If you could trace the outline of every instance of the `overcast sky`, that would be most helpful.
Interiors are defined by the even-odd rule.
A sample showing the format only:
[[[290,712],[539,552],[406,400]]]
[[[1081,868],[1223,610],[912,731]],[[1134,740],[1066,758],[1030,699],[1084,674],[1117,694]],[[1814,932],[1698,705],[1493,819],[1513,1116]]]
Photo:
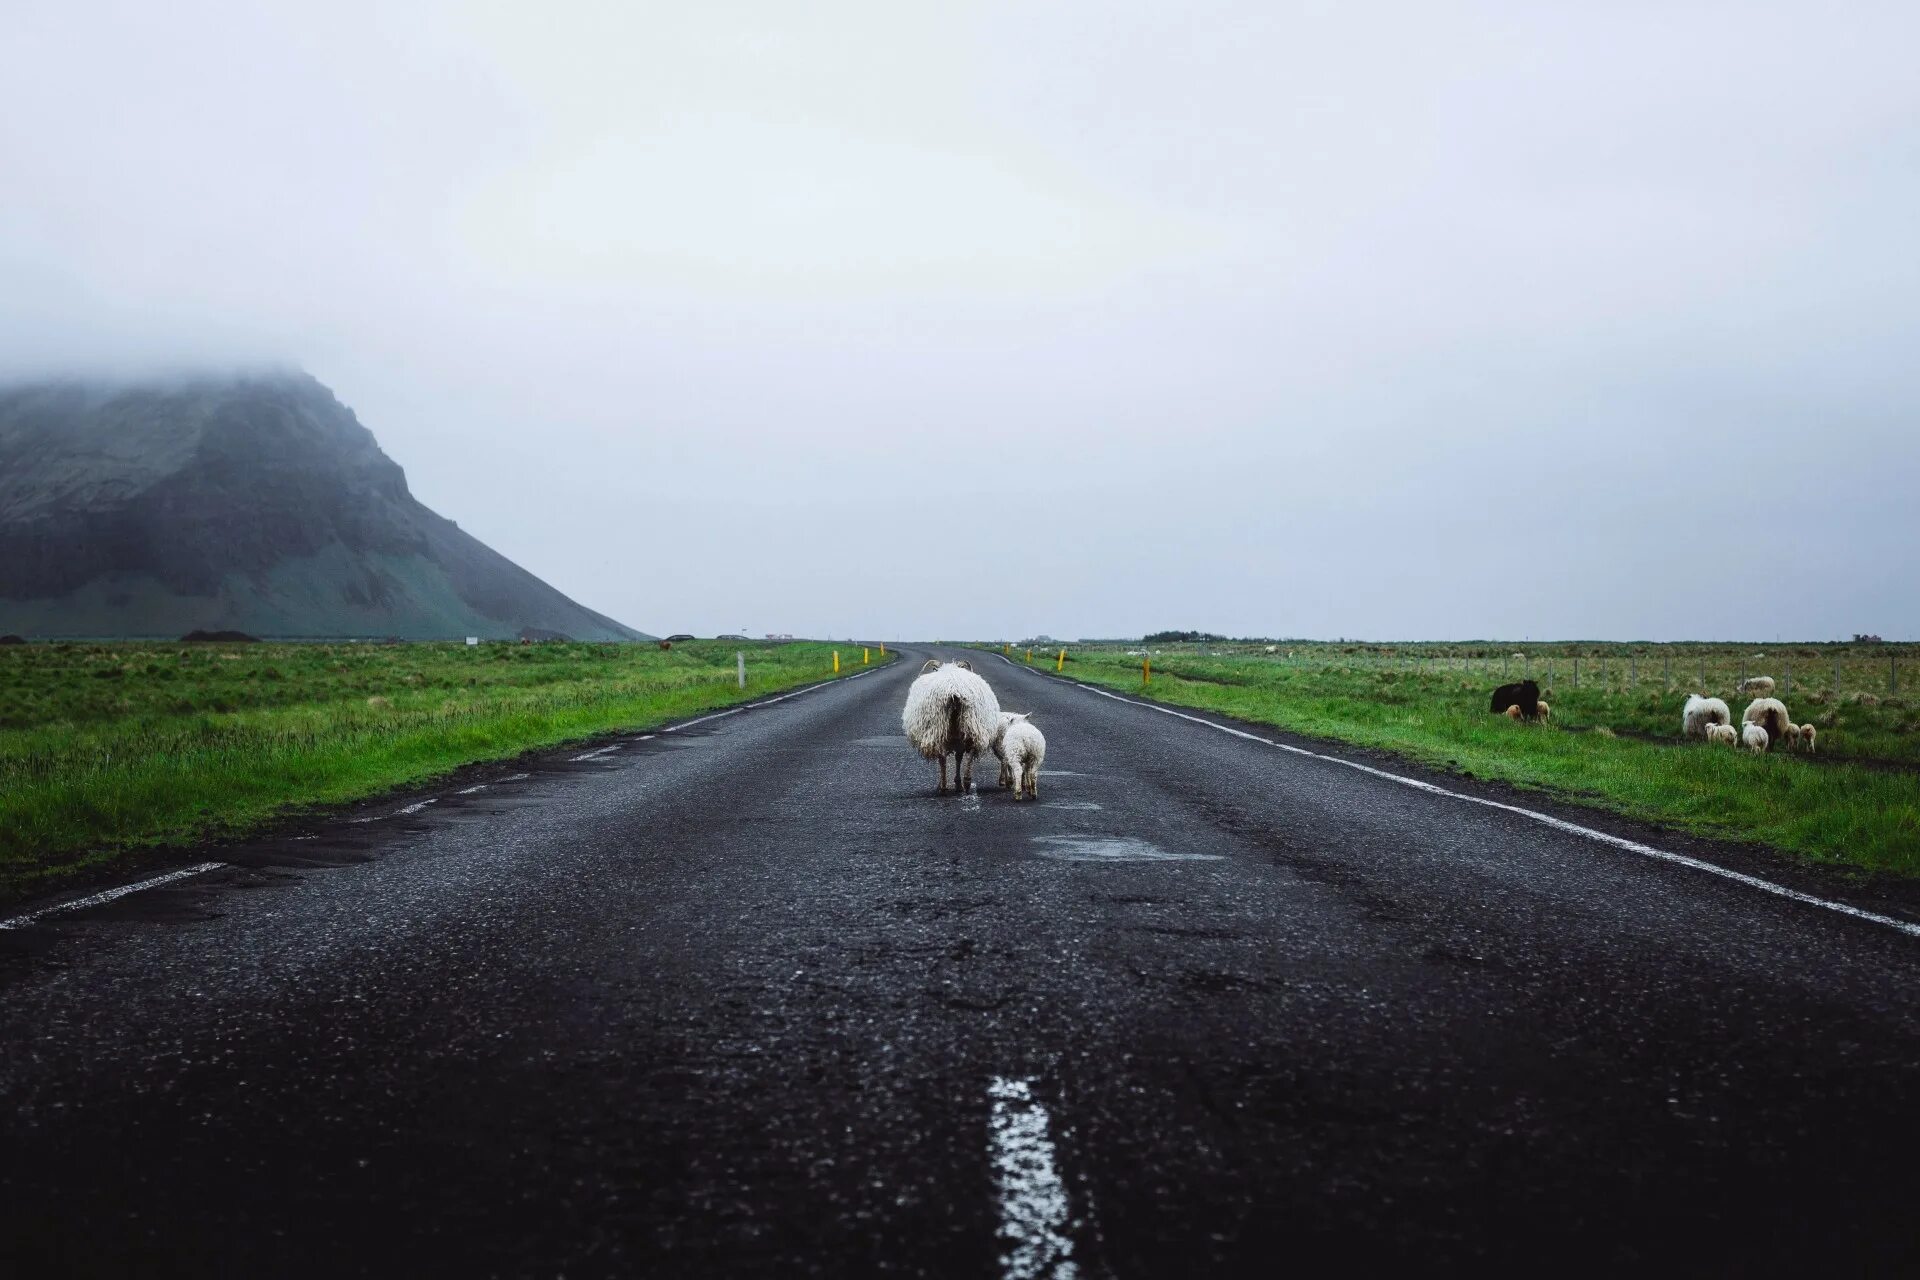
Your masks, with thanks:
[[[1706,638],[1920,633],[1920,5],[1896,4],[899,4],[232,4],[10,0],[0,45],[0,372],[292,360],[331,386],[403,466],[422,500],[582,602],[644,629],[918,637],[1121,636],[1169,626],[1288,636]]]

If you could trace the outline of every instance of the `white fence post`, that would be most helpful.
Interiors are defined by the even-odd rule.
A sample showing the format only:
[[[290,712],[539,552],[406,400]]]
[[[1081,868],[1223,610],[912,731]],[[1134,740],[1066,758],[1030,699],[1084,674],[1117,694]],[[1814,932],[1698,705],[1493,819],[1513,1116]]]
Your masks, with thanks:
[[[743,651],[736,651],[738,687],[743,690],[746,686],[746,678]]]

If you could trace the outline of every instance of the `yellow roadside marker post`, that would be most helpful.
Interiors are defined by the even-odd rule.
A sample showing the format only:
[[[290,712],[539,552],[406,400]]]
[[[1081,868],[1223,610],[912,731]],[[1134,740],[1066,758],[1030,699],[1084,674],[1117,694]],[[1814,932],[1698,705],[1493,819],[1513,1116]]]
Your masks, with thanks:
[[[1066,648],[1060,650],[1056,668],[1057,671],[1063,671],[1066,654]]]
[[[883,641],[879,646],[880,655],[884,657],[886,653],[886,648]]]
[[[836,675],[840,673],[840,656],[838,651],[833,651],[833,670]]]
[[[863,665],[868,665],[870,662],[870,647],[863,647]]]
[[[1142,670],[1143,668],[1143,685],[1150,684],[1151,676],[1150,659],[1143,659]]]
[[[1032,661],[1032,650],[1030,647],[1026,653],[1026,660],[1030,665]]]

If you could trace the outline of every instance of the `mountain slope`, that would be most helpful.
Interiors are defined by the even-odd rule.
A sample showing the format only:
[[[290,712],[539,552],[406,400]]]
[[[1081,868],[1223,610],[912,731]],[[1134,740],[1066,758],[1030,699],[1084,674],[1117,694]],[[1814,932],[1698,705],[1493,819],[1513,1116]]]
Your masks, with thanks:
[[[117,384],[46,382],[0,387],[0,630],[32,635],[171,636],[199,627],[281,636],[513,637],[530,628],[585,639],[637,639],[642,635],[571,600],[414,500],[401,469],[328,389],[304,373],[270,373]]]

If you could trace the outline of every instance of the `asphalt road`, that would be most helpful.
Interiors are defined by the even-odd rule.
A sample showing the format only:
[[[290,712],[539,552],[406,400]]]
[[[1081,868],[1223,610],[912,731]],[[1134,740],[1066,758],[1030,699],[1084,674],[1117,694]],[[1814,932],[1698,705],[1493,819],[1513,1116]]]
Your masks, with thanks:
[[[1549,1266],[1558,1271],[1912,1272],[1920,1257],[1920,939],[1491,809],[1241,739],[1021,670],[981,663],[1009,708],[1036,710],[1050,741],[1039,804],[1013,804],[983,767],[977,796],[942,799],[897,725],[915,654],[892,669],[677,732],[474,777],[283,838],[210,853],[230,866],[0,934],[0,1273],[1133,1276]]]

